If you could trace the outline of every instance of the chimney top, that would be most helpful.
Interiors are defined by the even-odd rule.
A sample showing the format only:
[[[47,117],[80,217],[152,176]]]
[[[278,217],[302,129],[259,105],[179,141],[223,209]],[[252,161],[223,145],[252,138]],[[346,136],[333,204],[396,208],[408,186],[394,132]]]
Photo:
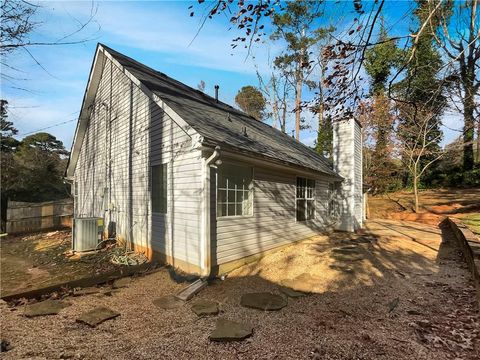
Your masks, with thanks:
[[[218,104],[219,99],[218,101],[218,99],[219,85],[216,85],[214,86],[215,90],[215,99]]]

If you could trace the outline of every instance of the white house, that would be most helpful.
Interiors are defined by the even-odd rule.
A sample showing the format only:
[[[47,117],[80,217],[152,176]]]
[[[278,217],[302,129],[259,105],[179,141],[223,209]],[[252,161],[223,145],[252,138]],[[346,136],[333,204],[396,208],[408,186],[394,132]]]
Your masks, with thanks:
[[[286,134],[252,118],[240,111],[142,64],[99,43],[97,48],[81,109],[66,175],[73,185],[75,197],[74,217],[102,217],[110,235],[127,242],[135,249],[189,272],[207,276],[214,271],[224,271],[270,249],[304,239],[333,226],[346,231],[353,231],[362,226],[362,196],[361,127],[354,119],[336,122],[334,126],[334,164]]]

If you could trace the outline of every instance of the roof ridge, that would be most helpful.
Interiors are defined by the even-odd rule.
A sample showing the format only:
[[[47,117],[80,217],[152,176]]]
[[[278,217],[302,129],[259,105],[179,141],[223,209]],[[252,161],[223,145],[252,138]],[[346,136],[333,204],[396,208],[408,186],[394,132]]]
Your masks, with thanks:
[[[212,96],[204,92],[194,88],[164,73],[153,68],[138,61],[131,57],[119,52],[116,50],[102,43],[98,43],[109,52],[115,53],[123,57],[128,59],[130,61],[135,63],[153,73],[156,75],[160,75],[168,80],[178,84],[191,90],[195,92],[206,99],[209,104],[218,108],[222,108],[217,105],[222,105],[229,108],[233,111],[240,113],[243,115],[250,117],[251,116],[240,110],[233,107],[233,106],[215,98]]]

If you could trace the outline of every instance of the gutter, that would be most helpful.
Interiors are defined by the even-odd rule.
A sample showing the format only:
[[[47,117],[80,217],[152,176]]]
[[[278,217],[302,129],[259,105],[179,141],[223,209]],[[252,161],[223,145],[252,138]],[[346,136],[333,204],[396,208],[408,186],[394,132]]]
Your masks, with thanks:
[[[203,227],[204,226],[203,246],[204,244],[202,262],[202,277],[208,278],[211,274],[212,265],[211,262],[211,221],[210,217],[211,211],[211,187],[210,180],[211,168],[221,164],[221,160],[219,160],[220,154],[220,147],[216,146],[211,156],[204,161],[204,207],[203,211],[204,215]]]

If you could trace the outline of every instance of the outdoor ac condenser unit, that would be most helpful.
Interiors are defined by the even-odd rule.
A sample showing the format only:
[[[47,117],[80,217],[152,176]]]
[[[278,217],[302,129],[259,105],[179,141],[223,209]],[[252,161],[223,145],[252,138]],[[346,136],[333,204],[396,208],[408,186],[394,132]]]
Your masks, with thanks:
[[[103,229],[103,219],[95,217],[90,217],[86,218],[74,218],[74,228],[72,246],[72,250],[77,252],[81,252],[95,250],[100,241],[101,241]]]

